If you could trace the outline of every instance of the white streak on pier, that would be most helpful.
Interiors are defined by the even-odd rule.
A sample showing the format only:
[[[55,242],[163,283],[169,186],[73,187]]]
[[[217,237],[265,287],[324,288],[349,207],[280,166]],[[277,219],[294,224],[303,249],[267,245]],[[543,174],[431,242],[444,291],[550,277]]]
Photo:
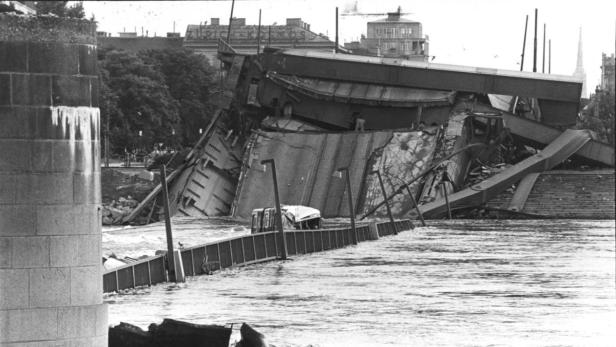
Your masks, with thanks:
[[[94,150],[92,136],[99,132],[99,122],[100,112],[99,108],[87,107],[50,106],[52,122],[56,128],[61,127],[61,138],[65,140],[69,140],[70,153],[72,169],[76,169],[74,163],[79,162],[83,163],[83,167],[77,169],[90,174],[93,170],[93,158]],[[83,150],[81,154],[84,158],[75,158],[76,146],[81,143]]]

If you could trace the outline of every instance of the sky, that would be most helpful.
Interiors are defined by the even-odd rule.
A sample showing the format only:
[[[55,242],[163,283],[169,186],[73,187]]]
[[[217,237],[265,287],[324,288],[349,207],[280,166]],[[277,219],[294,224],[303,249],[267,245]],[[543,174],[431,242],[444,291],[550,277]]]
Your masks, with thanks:
[[[284,24],[287,18],[299,17],[311,25],[311,31],[326,34],[333,40],[335,35],[335,8],[339,7],[340,14],[356,9],[360,13],[381,13],[395,11],[400,5],[403,12],[411,13],[403,17],[423,23],[423,34],[429,37],[431,55],[436,63],[519,70],[526,14],[529,18],[524,70],[532,71],[533,40],[534,34],[534,9],[538,8],[538,72],[542,70],[542,56],[543,24],[547,24],[545,72],[549,71],[547,41],[551,39],[552,51],[551,73],[571,76],[576,66],[579,31],[582,26],[584,68],[587,75],[587,91],[592,91],[600,82],[601,53],[614,54],[616,42],[616,1],[602,0],[533,0],[442,0],[420,1],[396,0],[235,0],[234,17],[244,17],[249,25],[258,23],[259,8],[262,10],[262,25]],[[175,31],[184,36],[188,24],[197,24],[218,17],[223,25],[227,25],[232,1],[84,1],[84,6],[88,19],[93,13],[98,23],[98,30],[110,32],[113,36],[122,31],[147,30],[150,36],[154,35],[163,36],[172,31],[175,21]],[[339,16],[339,35],[341,43],[356,40],[366,32],[366,22],[383,17],[381,16]]]

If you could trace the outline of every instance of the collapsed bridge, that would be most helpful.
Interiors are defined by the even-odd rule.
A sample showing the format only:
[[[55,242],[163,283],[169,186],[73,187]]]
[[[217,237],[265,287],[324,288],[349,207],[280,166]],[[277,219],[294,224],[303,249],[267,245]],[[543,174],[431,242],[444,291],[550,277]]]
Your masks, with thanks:
[[[356,215],[380,214],[385,200],[371,172],[377,170],[383,174],[393,212],[400,217],[413,212],[412,200],[404,193],[406,184],[429,217],[438,218],[445,216],[446,196],[464,191],[476,197],[452,207],[459,209],[482,207],[505,190],[513,191],[526,175],[549,170],[565,161],[597,168],[614,168],[614,148],[595,140],[591,132],[561,133],[575,126],[583,83],[574,77],[449,65],[313,51],[266,49],[258,55],[236,54],[231,47],[221,42],[218,55],[225,67],[224,89],[219,102],[219,113],[227,117],[225,125],[218,116],[186,160],[171,187],[171,203],[176,213],[193,216],[229,215],[247,220],[252,209],[274,205],[268,176],[258,162],[274,157],[278,170],[280,195],[284,204],[302,204],[321,209],[325,217],[349,216],[344,182],[331,176],[338,167],[349,167]],[[156,209],[157,204],[154,195],[143,206],[149,205]],[[552,159],[542,157],[543,150],[554,154]],[[538,163],[519,168],[524,160]],[[127,221],[143,212],[138,210]],[[477,183],[491,176],[485,184]],[[613,169],[605,178],[613,177]],[[479,189],[489,184],[491,189]]]

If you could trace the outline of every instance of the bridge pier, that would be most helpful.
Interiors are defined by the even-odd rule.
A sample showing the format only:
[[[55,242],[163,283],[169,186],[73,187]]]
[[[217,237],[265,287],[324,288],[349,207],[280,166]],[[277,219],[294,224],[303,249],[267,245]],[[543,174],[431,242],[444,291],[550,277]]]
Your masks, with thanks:
[[[95,23],[85,20],[0,14],[0,344],[49,346],[72,345],[107,346],[107,309],[102,300],[99,127],[98,88]]]

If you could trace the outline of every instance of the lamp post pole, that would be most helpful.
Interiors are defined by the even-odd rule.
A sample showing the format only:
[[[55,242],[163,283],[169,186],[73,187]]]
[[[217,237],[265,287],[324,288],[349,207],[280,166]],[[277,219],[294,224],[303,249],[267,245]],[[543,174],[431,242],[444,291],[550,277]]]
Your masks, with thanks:
[[[371,174],[376,174],[378,178],[379,182],[382,192],[385,203],[390,221],[392,224],[394,232],[394,234],[398,234],[397,230],[391,210],[389,204],[385,189],[380,172],[377,170],[371,172]]]
[[[163,203],[165,220],[165,225],[167,245],[167,250],[168,272],[170,281],[177,282],[176,278],[175,267],[173,244],[172,229],[171,225],[169,204],[168,195],[168,190],[166,176],[166,166],[161,164],[160,170],[162,194]]]
[[[337,169],[338,172],[345,172],[346,180],[347,191],[347,195],[349,206],[349,212],[351,221],[351,225],[353,238],[353,242],[355,245],[358,244],[358,237],[355,224],[355,212],[353,204],[353,200],[350,181],[350,176],[349,171],[347,167]]]
[[[269,159],[261,161],[262,165],[271,164],[273,181],[274,191],[276,210],[276,221],[278,225],[279,231],[279,239],[281,246],[281,259],[286,261],[287,257],[287,253],[286,240],[284,233],[282,221],[282,216],[280,202],[279,197],[277,180],[275,164],[274,159]]]

